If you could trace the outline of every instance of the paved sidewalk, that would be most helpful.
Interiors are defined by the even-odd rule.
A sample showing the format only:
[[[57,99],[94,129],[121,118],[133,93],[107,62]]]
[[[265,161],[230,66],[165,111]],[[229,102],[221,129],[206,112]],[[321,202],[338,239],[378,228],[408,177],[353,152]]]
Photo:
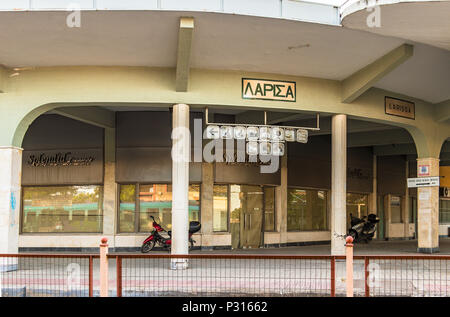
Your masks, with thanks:
[[[379,241],[375,240],[367,244],[362,243],[354,245],[354,251],[355,255],[412,255],[416,254],[425,255],[421,253],[417,253],[417,240],[407,240]],[[282,254],[286,255],[290,254],[303,255],[330,255],[330,244],[322,245],[300,246],[291,247],[272,248],[225,250],[219,250],[207,251],[195,250],[190,253],[194,254],[273,254],[271,255]],[[450,238],[441,238],[439,242],[440,252],[436,255],[450,255]],[[166,251],[152,251],[158,253],[168,252]]]

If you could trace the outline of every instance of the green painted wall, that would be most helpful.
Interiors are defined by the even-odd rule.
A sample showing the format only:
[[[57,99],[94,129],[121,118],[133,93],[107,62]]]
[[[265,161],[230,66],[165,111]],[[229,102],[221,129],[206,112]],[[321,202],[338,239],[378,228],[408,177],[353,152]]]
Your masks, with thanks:
[[[412,135],[416,143],[419,157],[438,156],[442,144],[450,135],[450,124],[444,122],[438,123],[435,118],[435,106],[426,102],[395,93],[372,88],[350,104],[341,102],[341,84],[337,81],[311,78],[256,73],[192,69],[190,76],[190,87],[188,92],[175,92],[175,68],[118,67],[49,67],[20,72],[19,76],[9,77],[3,84],[5,93],[0,93],[0,146],[12,145],[21,147],[23,137],[30,123],[41,114],[56,107],[104,105],[111,106],[165,104],[185,103],[194,108],[209,106],[245,107],[249,109],[270,109],[280,111],[306,111],[328,113],[342,113],[365,120],[380,122],[406,128]],[[297,85],[297,99],[296,103],[277,101],[245,100],[241,98],[241,77],[295,81]],[[413,101],[416,105],[416,120],[408,119],[386,115],[384,111],[384,99],[386,95]]]

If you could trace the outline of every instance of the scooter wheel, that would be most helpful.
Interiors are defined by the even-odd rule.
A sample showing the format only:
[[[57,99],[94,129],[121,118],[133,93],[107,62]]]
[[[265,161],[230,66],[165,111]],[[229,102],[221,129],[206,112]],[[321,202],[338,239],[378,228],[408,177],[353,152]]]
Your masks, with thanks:
[[[142,253],[146,253],[150,252],[153,248],[155,244],[155,241],[154,240],[146,242],[142,245],[141,250]]]

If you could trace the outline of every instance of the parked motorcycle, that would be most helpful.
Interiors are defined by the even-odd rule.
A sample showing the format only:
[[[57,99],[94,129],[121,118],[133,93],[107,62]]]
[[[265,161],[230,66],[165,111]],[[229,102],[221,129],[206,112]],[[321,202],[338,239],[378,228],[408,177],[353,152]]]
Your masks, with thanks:
[[[351,227],[348,232],[348,235],[352,236],[355,242],[359,242],[363,241],[367,243],[372,240],[376,231],[377,224],[380,219],[374,214],[370,214],[361,218],[354,217],[350,213],[351,221]]]
[[[149,216],[153,219],[153,230],[150,236],[145,239],[141,247],[141,252],[146,253],[150,252],[156,244],[165,248],[170,249],[171,245],[171,231],[167,231],[162,228],[155,220],[153,216]],[[192,249],[196,241],[192,239],[192,235],[200,230],[201,226],[200,222],[195,221],[191,221],[189,225],[189,232],[188,236],[189,240],[189,249]],[[160,233],[166,231],[169,237],[165,239]]]

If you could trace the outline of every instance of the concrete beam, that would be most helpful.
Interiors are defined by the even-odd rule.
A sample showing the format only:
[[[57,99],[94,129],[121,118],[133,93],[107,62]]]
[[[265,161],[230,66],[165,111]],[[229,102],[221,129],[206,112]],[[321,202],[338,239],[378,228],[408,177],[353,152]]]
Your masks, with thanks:
[[[343,103],[350,103],[352,102],[375,84],[383,77],[412,56],[413,56],[413,46],[408,44],[404,44],[393,50],[382,57],[346,78],[341,82],[342,100]]]
[[[357,133],[352,133],[348,134],[348,147],[353,147],[376,146],[384,145],[401,144],[410,144],[414,143],[414,141],[410,134],[404,129],[393,129],[389,130],[373,131]]]
[[[194,27],[194,18],[184,17],[180,17],[180,25],[178,41],[177,61],[176,76],[176,92],[186,92],[188,89],[190,62],[192,43]]]
[[[435,120],[438,122],[443,122],[449,120],[450,120],[450,99],[435,105]]]
[[[115,129],[115,113],[111,111],[104,109],[96,107],[85,107],[77,107],[57,108],[51,111],[53,113],[89,124],[103,128],[110,129]]]

